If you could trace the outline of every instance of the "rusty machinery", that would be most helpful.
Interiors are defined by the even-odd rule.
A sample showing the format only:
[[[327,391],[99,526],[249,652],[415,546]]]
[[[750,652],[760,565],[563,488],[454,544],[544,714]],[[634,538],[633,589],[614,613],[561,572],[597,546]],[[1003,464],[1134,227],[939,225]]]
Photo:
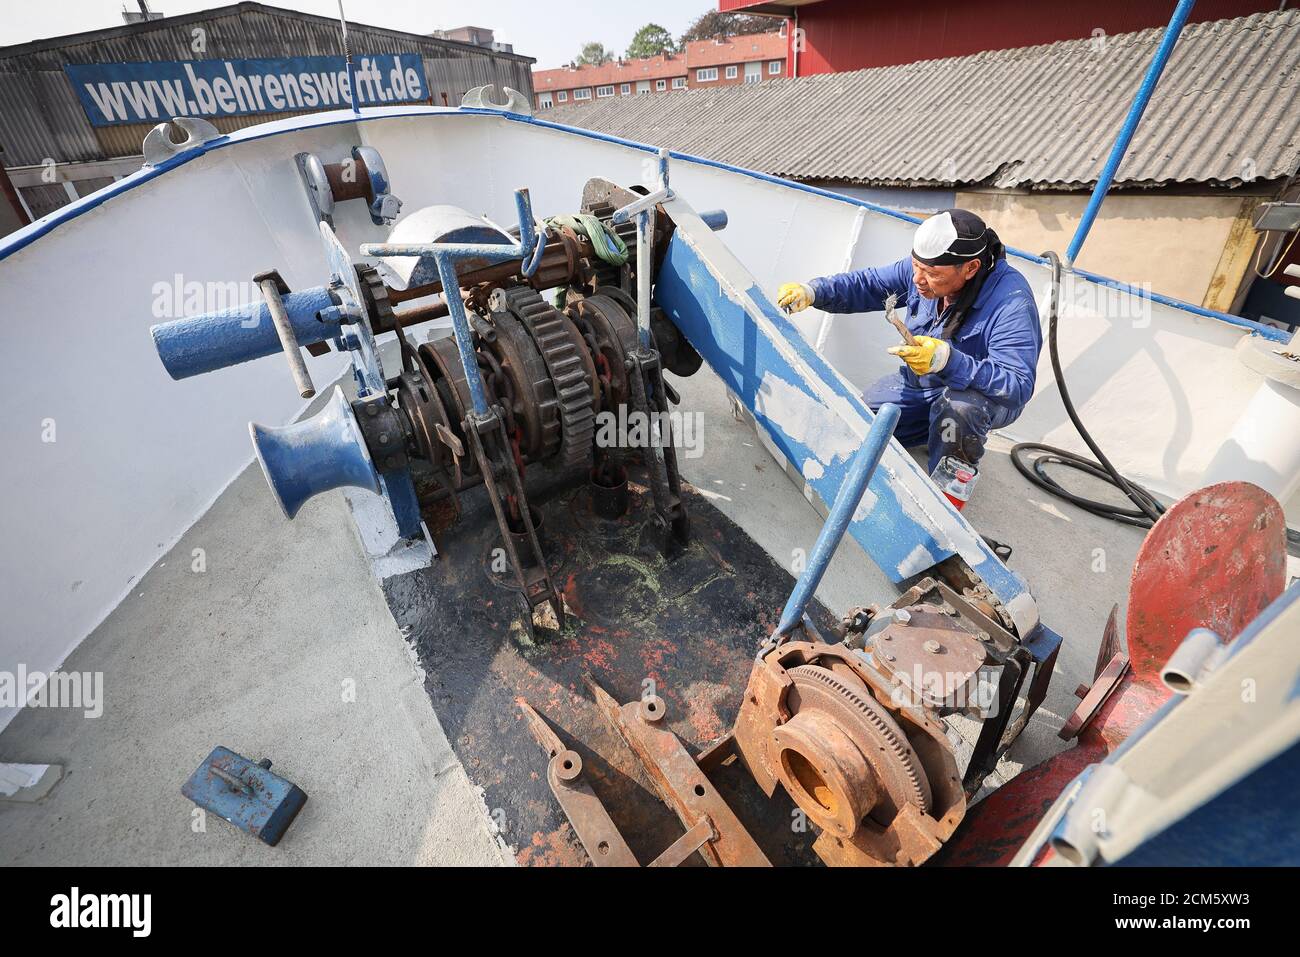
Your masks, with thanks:
[[[699,369],[700,357],[657,308],[638,321],[637,269],[652,269],[673,228],[661,209],[649,209],[655,243],[644,266],[618,254],[617,241],[632,240],[637,227],[610,223],[616,209],[644,198],[601,179],[586,184],[579,216],[537,228],[525,190],[515,194],[520,226],[513,234],[453,206],[428,207],[402,219],[385,243],[364,247],[379,263],[353,263],[335,237],[329,216],[338,200],[363,199],[376,217],[394,211],[381,161],[373,151],[353,158],[361,180],[344,182],[340,168],[298,157],[332,270],[329,284],[293,294],[275,271],[258,275],[265,302],[154,326],[153,335],[160,356],[174,379],[191,376],[283,350],[303,396],[315,394],[298,347],[320,354],[330,339],[352,359],[358,397],[349,403],[339,395],[316,417],[283,428],[252,426],[255,447],[269,483],[289,518],[312,496],[333,487],[360,486],[387,498],[400,540],[419,541],[426,534],[421,508],[459,515],[461,495],[477,485],[486,488],[528,616],[544,604],[562,624],[563,603],[547,569],[526,487],[534,470],[616,489],[630,464],[644,465],[654,497],[654,522],[666,552],[683,546],[689,534],[668,413],[677,396],[663,378],[664,369],[686,376]],[[597,447],[595,423],[603,411],[627,422],[629,412],[655,424],[646,445]],[[401,370],[386,375],[379,358],[376,336],[397,332]],[[454,334],[416,344],[410,328],[450,314]],[[587,230],[600,230],[601,255]],[[721,229],[725,215],[710,218]]]
[[[320,414],[287,427],[251,427],[258,458],[286,516],[326,489],[353,485],[380,493],[402,542],[428,540],[422,512],[452,524],[467,493],[481,485],[494,513],[528,622],[545,605],[562,626],[565,608],[544,556],[529,488],[587,482],[614,493],[632,466],[643,470],[653,503],[652,524],[666,553],[685,545],[689,532],[667,410],[678,400],[662,371],[689,376],[701,366],[701,356],[649,296],[676,227],[661,205],[672,200],[661,153],[661,184],[654,194],[594,178],[584,187],[579,216],[536,224],[526,190],[516,192],[518,228],[510,232],[453,206],[427,207],[400,220],[386,242],[361,247],[375,263],[353,263],[328,220],[334,202],[363,199],[375,218],[394,211],[378,156],[358,157],[367,177],[364,189],[300,159],[332,274],[326,285],[292,293],[275,271],[258,275],[264,302],[154,326],[153,337],[166,369],[179,379],[283,351],[303,396],[315,392],[298,349],[319,353],[329,341],[351,358],[358,396],[349,402],[338,389]],[[697,852],[712,864],[764,864],[764,855],[707,779],[717,763],[739,758],[768,798],[781,785],[820,833],[813,848],[828,864],[921,864],[941,846],[964,816],[967,801],[1043,699],[1059,639],[1047,632],[1043,649],[1012,634],[1006,606],[948,572],[958,561],[942,562],[888,610],[858,609],[833,637],[821,634],[803,611],[861,499],[898,419],[888,406],[875,418],[778,627],[758,652],[733,731],[697,760],[666,726],[663,703],[649,700],[618,706],[592,682],[598,705],[685,826],[685,834],[656,863],[681,863]],[[633,863],[576,762],[531,709],[529,723],[550,757],[549,782],[596,863]],[[596,443],[595,422],[604,412],[625,420],[632,412],[656,424],[646,445]],[[951,714],[981,722],[972,755],[961,770],[943,722]],[[385,374],[375,337],[396,332],[401,368]],[[415,342],[412,326],[450,316],[452,335]],[[725,226],[725,213],[696,217],[707,228]],[[1012,711],[1023,688],[1026,702],[1013,722]],[[597,500],[617,509],[617,494]]]
[[[779,784],[816,829],[813,851],[828,865],[917,866],[938,852],[966,815],[967,802],[1033,710],[1024,708],[1014,723],[1009,719],[1031,659],[1002,625],[939,579],[924,577],[887,608],[858,608],[826,636],[804,611],[877,465],[899,415],[897,407],[884,406],[855,457],[851,471],[776,628],[759,649],[732,730],[696,758],[667,726],[664,701],[653,695],[620,706],[592,680],[587,681],[599,711],[629,749],[662,801],[676,813],[686,831],[654,863],[682,863],[695,850],[711,865],[765,865],[768,860],[708,776],[722,763],[739,759],[763,793],[772,799]],[[549,754],[548,782],[592,861],[599,866],[635,866],[636,861],[582,772],[581,758],[563,745],[532,706],[522,705],[536,739]],[[963,772],[945,720],[956,715],[976,721],[980,735]],[[1038,670],[1028,697],[1042,697],[1050,671]]]

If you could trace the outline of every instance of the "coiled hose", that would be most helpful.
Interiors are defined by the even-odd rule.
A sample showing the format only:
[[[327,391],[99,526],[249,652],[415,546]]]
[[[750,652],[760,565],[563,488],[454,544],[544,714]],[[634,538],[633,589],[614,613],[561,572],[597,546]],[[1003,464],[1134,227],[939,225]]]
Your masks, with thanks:
[[[1148,490],[1124,478],[1103,453],[1082,422],[1072,401],[1062,372],[1057,341],[1057,330],[1062,266],[1059,258],[1053,251],[1042,253],[1051,266],[1051,287],[1048,306],[1048,346],[1053,373],[1067,414],[1078,433],[1096,457],[1096,461],[1064,449],[1038,443],[1019,443],[1010,450],[1011,460],[1018,471],[1031,483],[1095,515],[1142,528],[1150,528],[1166,510]],[[1049,465],[1061,465],[1092,476],[1119,489],[1134,505],[1130,508],[1090,499],[1069,491],[1046,472]],[[1028,463],[1024,457],[1033,452],[1041,453]]]

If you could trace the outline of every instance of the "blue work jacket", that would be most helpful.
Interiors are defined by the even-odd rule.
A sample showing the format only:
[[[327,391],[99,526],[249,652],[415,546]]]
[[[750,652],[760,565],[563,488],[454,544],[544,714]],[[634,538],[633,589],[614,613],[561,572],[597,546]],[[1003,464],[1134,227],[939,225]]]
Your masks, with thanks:
[[[950,357],[941,372],[919,377],[904,365],[900,370],[905,385],[923,393],[936,394],[945,387],[957,390],[971,389],[1018,411],[1033,394],[1042,335],[1037,307],[1027,280],[1003,259],[996,263],[950,343]],[[940,299],[923,299],[913,283],[912,259],[908,257],[891,265],[812,279],[816,307],[835,314],[883,311],[886,296],[898,293],[897,311],[913,334],[941,338],[944,321],[939,309]]]

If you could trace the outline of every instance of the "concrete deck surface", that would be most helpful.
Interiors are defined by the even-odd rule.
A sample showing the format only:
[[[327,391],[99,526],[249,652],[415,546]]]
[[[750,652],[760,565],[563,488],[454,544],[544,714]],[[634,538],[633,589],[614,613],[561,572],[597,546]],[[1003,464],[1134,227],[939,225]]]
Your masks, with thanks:
[[[104,672],[105,713],[95,720],[74,711],[25,709],[0,736],[0,762],[61,763],[66,776],[39,804],[0,803],[0,864],[493,864],[510,862],[484,805],[452,752],[421,684],[421,676],[367,566],[340,493],[332,492],[308,504],[293,522],[284,521],[256,466],[251,466],[67,661],[63,670]],[[1036,491],[1011,468],[1005,439],[993,438],[968,516],[978,529],[1015,548],[1010,564],[1028,578],[1045,622],[1066,636],[1047,701],[998,770],[1002,779],[1062,748],[1054,733],[1074,706],[1073,688],[1089,679],[1105,619],[1114,601],[1125,607],[1129,572],[1143,532],[1088,515]],[[676,381],[684,406],[703,415],[703,457],[680,459],[684,476],[788,568],[795,548],[811,549],[822,519],[746,425],[734,418],[722,383],[705,369],[690,379]],[[204,833],[193,831],[194,807],[178,789],[217,743],[255,760],[264,756],[310,795],[305,809],[275,850],[209,816]],[[818,595],[837,614],[859,604],[892,601],[898,592],[850,539],[844,540]],[[207,571],[192,571],[195,548],[203,548]]]

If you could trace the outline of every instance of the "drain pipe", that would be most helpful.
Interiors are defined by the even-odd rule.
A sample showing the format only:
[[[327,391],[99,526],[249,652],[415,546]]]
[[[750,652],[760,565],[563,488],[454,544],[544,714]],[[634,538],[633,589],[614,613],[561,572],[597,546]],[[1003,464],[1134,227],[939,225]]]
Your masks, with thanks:
[[[1166,66],[1179,35],[1194,5],[1195,0],[1179,0],[1159,46],[1135,97],[1125,121],[1117,137],[1081,220],[1067,250],[1065,262],[1067,268],[1072,268],[1088,235],[1158,82]]]

